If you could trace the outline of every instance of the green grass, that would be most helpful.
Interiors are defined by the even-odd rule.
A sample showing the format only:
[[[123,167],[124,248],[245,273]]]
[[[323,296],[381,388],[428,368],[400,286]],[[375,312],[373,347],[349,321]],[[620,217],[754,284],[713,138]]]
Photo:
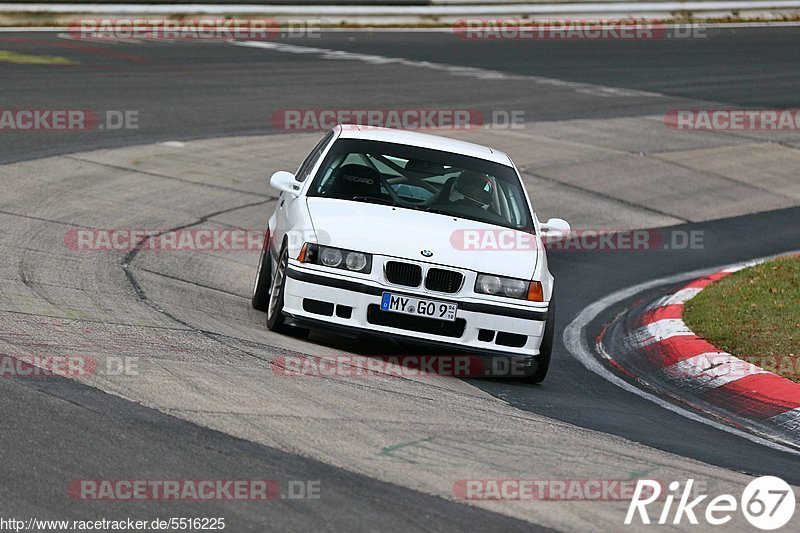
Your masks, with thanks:
[[[736,272],[710,285],[687,303],[684,310],[683,319],[694,332],[722,350],[770,371],[778,373],[800,383],[800,257],[791,257],[765,263]]]

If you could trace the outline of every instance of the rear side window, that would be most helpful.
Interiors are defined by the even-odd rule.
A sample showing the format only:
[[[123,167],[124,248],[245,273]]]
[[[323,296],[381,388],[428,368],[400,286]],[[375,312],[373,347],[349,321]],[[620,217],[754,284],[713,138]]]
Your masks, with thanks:
[[[319,158],[333,135],[333,131],[330,131],[320,140],[297,171],[295,181],[303,182],[309,175],[311,171],[315,166],[319,159]]]

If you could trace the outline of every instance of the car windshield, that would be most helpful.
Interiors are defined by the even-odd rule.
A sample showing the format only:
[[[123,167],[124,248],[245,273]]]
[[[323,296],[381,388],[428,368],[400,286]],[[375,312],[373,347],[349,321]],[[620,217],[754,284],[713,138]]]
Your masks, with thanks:
[[[516,173],[512,167],[476,158],[440,151],[405,145],[357,139],[341,139],[335,142],[319,169],[309,190],[309,196],[329,197],[361,202],[386,204],[404,208],[427,211],[531,232],[533,227],[529,208]]]

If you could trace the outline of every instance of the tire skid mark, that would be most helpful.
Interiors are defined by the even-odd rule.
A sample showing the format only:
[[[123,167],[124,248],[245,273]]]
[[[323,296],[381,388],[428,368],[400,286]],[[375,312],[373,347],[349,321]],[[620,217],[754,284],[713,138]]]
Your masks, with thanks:
[[[198,328],[167,311],[148,297],[132,270],[132,264],[143,247],[141,242],[124,256],[119,263],[139,300],[159,313],[195,332],[235,350],[252,355],[239,348],[230,345],[211,332]],[[158,233],[154,237],[159,237],[168,233],[186,229],[209,221],[214,217],[238,210],[268,204],[276,199],[271,196],[267,199],[243,204],[208,214],[191,223],[178,226]]]
[[[277,197],[267,194],[233,188],[225,186],[190,180],[174,176],[166,175],[144,170],[87,159],[71,155],[62,156],[72,160],[127,172],[132,172],[162,179],[177,181],[182,183],[235,193],[255,196],[264,198],[268,201],[276,201]],[[231,209],[208,215],[210,217],[221,214],[241,208],[249,207],[249,204],[244,206],[232,208]],[[182,229],[196,224],[191,224],[180,228],[176,228],[170,231],[177,229]],[[255,206],[260,204],[251,204]]]

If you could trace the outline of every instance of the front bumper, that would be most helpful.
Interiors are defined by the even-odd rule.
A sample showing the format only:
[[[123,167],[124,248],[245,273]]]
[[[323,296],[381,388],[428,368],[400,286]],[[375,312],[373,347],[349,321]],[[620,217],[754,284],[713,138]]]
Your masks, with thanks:
[[[326,271],[306,268],[290,261],[284,292],[284,313],[294,324],[337,329],[344,332],[361,332],[439,346],[483,355],[494,354],[513,358],[524,365],[535,366],[535,359],[538,354],[548,314],[547,307],[501,305],[461,298],[455,298],[388,285],[383,285],[372,280],[358,280]],[[387,291],[397,294],[459,304],[455,322],[447,322],[379,310],[382,293]]]

